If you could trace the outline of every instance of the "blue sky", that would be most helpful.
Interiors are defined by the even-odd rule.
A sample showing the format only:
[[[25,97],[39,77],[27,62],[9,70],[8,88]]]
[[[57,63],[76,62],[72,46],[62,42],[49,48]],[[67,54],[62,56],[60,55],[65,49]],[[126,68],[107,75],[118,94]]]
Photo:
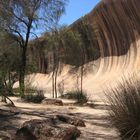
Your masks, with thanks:
[[[66,7],[66,12],[61,18],[59,23],[62,24],[64,24],[69,25],[75,21],[89,12],[96,6],[96,4],[100,2],[100,0],[69,0],[69,2]]]

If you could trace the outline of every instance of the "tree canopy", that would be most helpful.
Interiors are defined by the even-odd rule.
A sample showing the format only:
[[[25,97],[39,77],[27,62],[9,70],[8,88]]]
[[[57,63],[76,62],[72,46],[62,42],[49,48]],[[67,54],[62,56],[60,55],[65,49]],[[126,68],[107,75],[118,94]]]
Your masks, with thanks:
[[[51,28],[57,24],[60,17],[64,11],[67,0],[1,0],[0,3],[0,30],[7,33],[17,36],[16,39],[21,49],[21,62],[19,76],[19,80],[20,90],[22,97],[24,94],[24,79],[26,71],[26,61],[27,49],[29,41],[32,36],[32,35],[36,37],[38,34],[50,29]]]

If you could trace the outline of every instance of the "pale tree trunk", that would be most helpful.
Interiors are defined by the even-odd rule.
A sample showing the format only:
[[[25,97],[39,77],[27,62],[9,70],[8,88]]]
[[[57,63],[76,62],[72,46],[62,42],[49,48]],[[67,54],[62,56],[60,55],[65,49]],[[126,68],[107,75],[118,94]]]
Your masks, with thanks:
[[[85,50],[83,46],[82,46],[81,50],[82,48],[82,56],[81,60],[82,58],[81,71],[81,89],[80,89],[82,94],[83,90],[83,80],[84,70],[85,56]]]
[[[53,63],[52,61],[53,65],[52,78],[52,97],[55,98],[55,87],[54,83],[55,79],[54,81],[55,69],[55,52],[53,52]]]
[[[59,97],[58,96],[57,89],[57,79],[59,67],[59,58],[58,61],[56,65],[57,65],[55,71],[55,82],[54,80],[55,84],[55,98]]]

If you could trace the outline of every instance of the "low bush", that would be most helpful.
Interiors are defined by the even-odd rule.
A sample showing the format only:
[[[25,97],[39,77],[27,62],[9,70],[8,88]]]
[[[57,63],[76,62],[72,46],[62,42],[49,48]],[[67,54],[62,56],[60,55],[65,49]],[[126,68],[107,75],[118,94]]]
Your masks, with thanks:
[[[43,102],[41,101],[45,99],[45,98],[44,94],[42,90],[37,90],[33,93],[29,93],[24,95],[22,99],[27,102],[39,103]]]
[[[112,124],[118,129],[121,135],[122,139],[127,140],[125,139],[135,140],[139,140],[140,138],[140,82],[139,80],[135,80],[135,78],[132,78],[134,79],[124,81],[123,84],[119,84],[118,88],[116,88],[106,92],[106,96],[109,104],[110,104],[110,109],[109,113]]]
[[[79,104],[82,104],[87,103],[88,99],[88,97],[86,93],[82,92],[77,90],[78,91],[70,91],[65,94],[61,96],[61,98],[66,99],[70,99],[77,100],[75,101]]]

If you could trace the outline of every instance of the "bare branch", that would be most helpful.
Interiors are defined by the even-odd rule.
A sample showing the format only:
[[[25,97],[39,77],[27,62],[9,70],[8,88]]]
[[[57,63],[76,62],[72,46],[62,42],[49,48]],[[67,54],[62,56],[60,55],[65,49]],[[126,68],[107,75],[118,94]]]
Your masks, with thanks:
[[[10,26],[9,29],[13,32],[14,32],[19,35],[20,39],[21,40],[17,39],[17,41],[20,43],[21,47],[24,45],[24,40],[20,32],[16,30],[11,28]]]
[[[13,16],[21,22],[24,23],[28,28],[28,23],[25,22],[27,21],[25,21],[21,18],[16,15],[13,11],[10,11]]]
[[[32,34],[38,39],[40,38],[37,36],[38,35],[33,32],[30,32],[30,34]]]

